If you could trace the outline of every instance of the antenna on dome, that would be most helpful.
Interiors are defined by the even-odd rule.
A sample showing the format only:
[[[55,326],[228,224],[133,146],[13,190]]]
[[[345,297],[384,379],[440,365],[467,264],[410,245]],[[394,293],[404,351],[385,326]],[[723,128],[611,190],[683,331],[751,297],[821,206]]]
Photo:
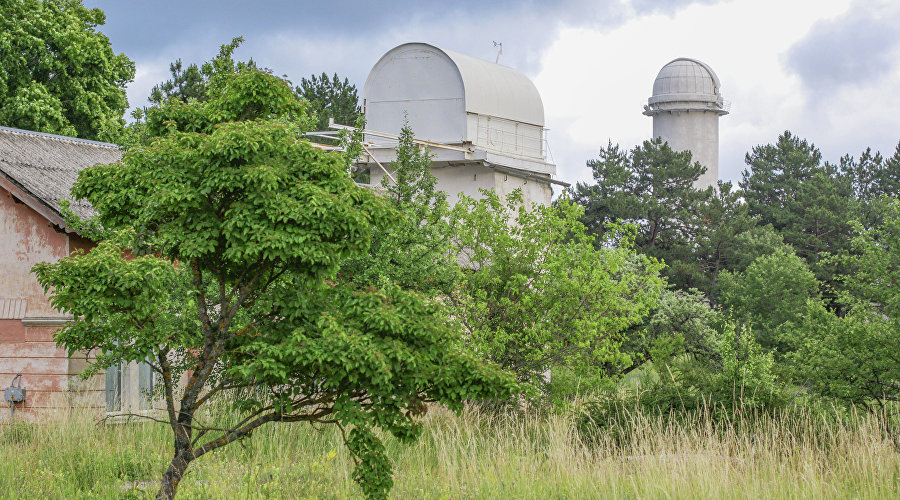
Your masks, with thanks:
[[[498,52],[495,61],[495,63],[499,63],[499,59],[502,54],[502,42],[493,41],[493,47],[498,48]]]

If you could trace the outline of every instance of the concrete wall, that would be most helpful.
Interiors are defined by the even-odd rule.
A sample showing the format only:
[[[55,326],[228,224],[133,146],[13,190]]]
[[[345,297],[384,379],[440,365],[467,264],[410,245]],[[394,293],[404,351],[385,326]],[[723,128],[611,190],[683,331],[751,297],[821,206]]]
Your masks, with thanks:
[[[705,111],[662,111],[653,116],[653,137],[659,137],[668,142],[672,149],[678,151],[690,150],[694,161],[699,162],[708,169],[695,183],[695,187],[702,188],[710,186],[716,186],[718,180],[719,134],[718,123],[719,115],[713,112]]]
[[[503,198],[516,189],[521,189],[525,206],[529,207],[533,204],[549,205],[551,203],[552,191],[550,184],[541,182],[531,179],[526,179],[499,171],[494,173],[495,191]]]
[[[0,191],[0,299],[25,300],[26,304],[24,318],[0,319],[0,391],[6,387],[17,373],[22,373],[22,385],[27,391],[25,404],[16,404],[16,415],[26,419],[35,419],[75,404],[98,408],[103,406],[103,382],[100,376],[85,382],[73,377],[87,365],[84,356],[69,358],[65,349],[56,346],[53,337],[60,319],[65,317],[51,306],[35,276],[30,272],[32,265],[41,262],[54,262],[67,255],[76,248],[88,248],[90,243],[73,235],[69,235],[56,229],[46,219],[4,190]],[[10,413],[0,406],[0,419],[7,419]]]

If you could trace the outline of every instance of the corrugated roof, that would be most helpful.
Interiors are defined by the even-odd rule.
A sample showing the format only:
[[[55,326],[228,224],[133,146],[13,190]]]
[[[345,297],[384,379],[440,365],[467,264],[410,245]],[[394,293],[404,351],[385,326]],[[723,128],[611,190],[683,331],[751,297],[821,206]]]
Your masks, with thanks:
[[[122,153],[119,147],[113,144],[42,133],[0,126],[0,171],[30,194],[58,213],[60,209],[59,200],[66,198],[71,199],[70,190],[77,178],[78,172],[93,165],[112,163],[121,159]],[[73,200],[71,207],[77,214],[84,218],[92,216],[94,212],[92,207],[84,200]]]
[[[25,317],[27,303],[27,299],[0,299],[0,320],[13,319],[21,319]]]

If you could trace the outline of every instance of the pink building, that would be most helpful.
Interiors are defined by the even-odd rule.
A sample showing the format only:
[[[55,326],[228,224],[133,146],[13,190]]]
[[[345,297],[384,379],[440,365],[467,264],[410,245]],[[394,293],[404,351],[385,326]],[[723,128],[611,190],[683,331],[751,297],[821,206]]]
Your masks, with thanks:
[[[56,346],[52,334],[71,319],[52,307],[31,269],[35,263],[56,261],[77,249],[90,249],[94,244],[66,226],[60,213],[59,200],[70,197],[69,192],[80,170],[98,164],[119,161],[122,153],[116,145],[9,128],[0,127],[0,394],[17,374],[21,374],[21,386],[26,389],[26,400],[14,406],[16,419],[36,420],[57,410],[77,406],[95,408],[98,412],[119,410],[129,382],[127,366],[108,370],[106,374],[84,382],[77,377],[89,361],[84,353],[68,357],[65,349]],[[83,202],[72,202],[71,208],[84,218],[94,213],[91,205]],[[5,411],[0,405],[0,419],[9,419],[9,403],[5,402]],[[141,370],[135,369],[134,379]],[[144,386],[153,381],[150,376]]]

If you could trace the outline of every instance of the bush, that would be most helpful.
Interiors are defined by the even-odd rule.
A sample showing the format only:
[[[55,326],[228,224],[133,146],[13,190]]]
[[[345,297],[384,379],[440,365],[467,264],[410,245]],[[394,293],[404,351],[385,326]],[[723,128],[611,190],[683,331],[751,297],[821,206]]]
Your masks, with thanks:
[[[662,354],[659,348],[654,360],[641,367],[641,377],[634,385],[621,384],[615,388],[598,394],[578,409],[578,427],[583,434],[593,438],[599,433],[608,435],[614,440],[630,427],[632,414],[679,420],[700,413],[708,413],[713,420],[734,419],[743,414],[766,413],[785,409],[789,402],[785,386],[776,375],[773,355],[762,348],[755,340],[750,330],[725,323],[720,331],[710,330],[709,347],[711,351],[708,356],[688,353],[683,349],[684,343],[680,334],[656,337],[655,345],[672,348]],[[674,339],[682,339],[680,346]]]

